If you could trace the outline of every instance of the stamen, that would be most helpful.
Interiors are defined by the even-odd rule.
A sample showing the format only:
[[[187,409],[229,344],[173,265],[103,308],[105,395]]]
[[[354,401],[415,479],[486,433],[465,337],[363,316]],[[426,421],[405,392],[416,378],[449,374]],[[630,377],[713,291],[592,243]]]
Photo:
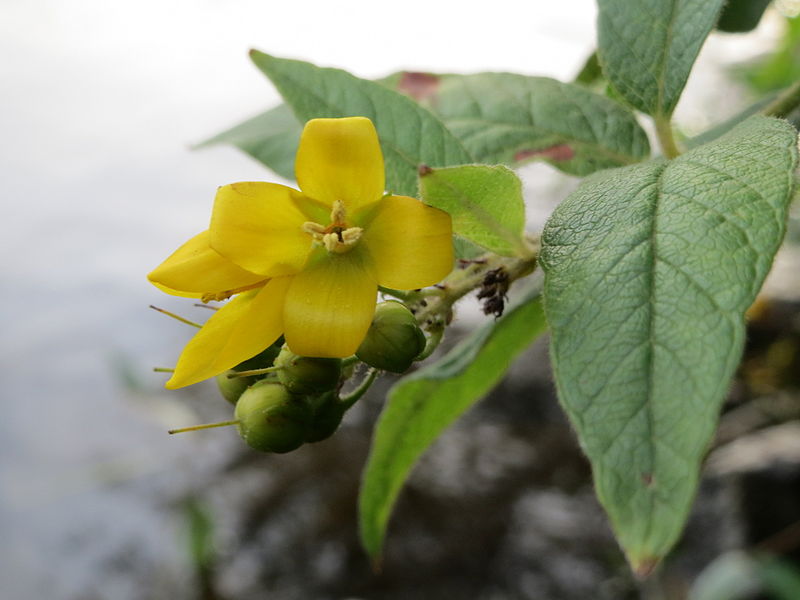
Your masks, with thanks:
[[[303,231],[310,234],[315,237],[324,235],[326,232],[326,228],[314,222],[305,222],[302,226]]]
[[[348,228],[345,221],[346,217],[345,205],[342,201],[338,200],[333,203],[331,215],[331,225],[326,227],[314,222],[305,222],[302,226],[302,230],[311,235],[315,242],[324,246],[329,253],[343,253],[349,251],[359,239],[363,230],[357,226]]]
[[[346,212],[344,203],[340,200],[336,200],[333,204],[331,215],[331,221],[333,225],[344,225],[346,217]]]
[[[251,285],[219,292],[212,292],[204,293],[200,298],[203,303],[206,303],[212,301],[224,301],[236,294],[261,287],[265,284],[265,280]]]
[[[192,326],[198,328],[203,327],[199,324],[191,321],[164,309],[157,307],[153,305],[150,305],[149,308],[166,315],[181,322]]]
[[[361,236],[363,229],[358,227],[354,227],[343,230],[340,230],[334,233],[328,233],[323,236],[322,241],[327,251],[331,253],[343,253],[349,251],[357,243]]]
[[[363,232],[363,229],[359,227],[352,227],[344,230],[341,234],[342,241],[346,244],[353,244],[359,240]]]

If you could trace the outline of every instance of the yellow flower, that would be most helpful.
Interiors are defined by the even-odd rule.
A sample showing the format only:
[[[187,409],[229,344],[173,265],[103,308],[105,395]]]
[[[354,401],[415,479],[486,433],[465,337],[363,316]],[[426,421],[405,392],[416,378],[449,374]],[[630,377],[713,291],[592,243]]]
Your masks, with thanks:
[[[451,219],[448,214],[406,196],[384,195],[384,165],[376,131],[369,118],[309,120],[302,133],[295,166],[300,192],[279,184],[255,182],[234,183],[218,189],[209,229],[190,239],[147,277],[159,288],[174,295],[220,300],[236,295],[210,318],[183,350],[167,388],[178,388],[212,377],[257,354],[283,334],[291,350],[300,355],[318,357],[345,357],[353,354],[365,336],[374,313],[378,285],[405,290],[432,285],[447,275],[453,264]]]

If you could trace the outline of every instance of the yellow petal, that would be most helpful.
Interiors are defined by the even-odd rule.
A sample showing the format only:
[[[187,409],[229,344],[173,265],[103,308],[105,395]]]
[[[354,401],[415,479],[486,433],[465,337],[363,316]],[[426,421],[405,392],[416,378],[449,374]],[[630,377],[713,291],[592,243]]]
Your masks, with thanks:
[[[279,184],[256,182],[239,182],[219,188],[214,205],[210,228],[212,248],[228,259],[243,268],[266,277],[274,277],[293,274],[301,269],[311,248],[311,237],[302,230],[303,223],[308,220],[292,199],[300,193]]]
[[[364,231],[360,243],[366,246],[375,264],[377,278],[380,285],[397,289],[415,289],[434,284],[446,276],[453,268],[452,224],[449,214],[436,208],[430,207],[415,199],[403,196],[386,196],[379,204],[370,222],[364,225]]]
[[[376,130],[369,119],[362,117],[352,117],[339,119],[315,119],[308,122],[304,128],[295,162],[296,177],[302,191],[306,194],[329,205],[338,200],[343,201],[348,212],[368,203],[377,201],[384,193],[384,164]]]
[[[254,356],[265,349],[279,337],[282,331],[282,306],[292,277],[282,277],[270,280],[263,288],[238,295],[214,314],[185,347],[178,361],[174,374],[166,384],[167,389],[180,388],[212,377]]]
[[[372,320],[376,303],[377,284],[367,255],[356,248],[344,254],[329,255],[323,251],[316,252],[306,269],[294,277],[286,297],[284,312],[284,333],[288,345],[294,353],[305,356],[322,357],[345,357],[353,354],[364,338]]]
[[[219,293],[253,285],[265,279],[262,275],[258,275],[245,270],[226,259],[209,246],[209,231],[205,231],[193,237],[180,247],[160,265],[148,275],[148,279],[161,290],[173,295],[198,298],[207,293]]]

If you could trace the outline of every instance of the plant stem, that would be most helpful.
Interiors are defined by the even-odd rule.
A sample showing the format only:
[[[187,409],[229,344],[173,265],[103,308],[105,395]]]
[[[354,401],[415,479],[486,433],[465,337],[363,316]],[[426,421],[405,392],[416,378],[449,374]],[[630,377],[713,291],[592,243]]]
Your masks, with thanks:
[[[800,106],[800,80],[788,88],[763,110],[763,114],[774,117],[783,118],[790,114],[794,110]]]
[[[677,157],[680,153],[674,137],[672,125],[669,117],[659,116],[654,118],[658,139],[665,157],[671,159]]]
[[[345,396],[339,398],[339,404],[346,410],[348,409],[365,394],[377,377],[378,371],[377,369],[371,368],[367,375],[357,387],[351,392]]]
[[[341,365],[343,368],[352,365],[360,361],[357,356],[353,355],[342,359]]]
[[[470,263],[465,268],[452,271],[437,287],[437,294],[425,296],[424,301],[418,305],[415,316],[419,324],[428,330],[431,334],[422,356],[427,357],[435,350],[442,338],[443,331],[450,318],[453,304],[461,298],[482,285],[489,271],[500,269],[504,270],[510,283],[533,272],[536,266],[540,244],[538,237],[532,237],[526,240],[524,251],[521,255],[510,257],[487,254]]]
[[[417,362],[425,360],[433,353],[440,343],[444,334],[444,326],[433,329],[430,333],[430,335],[427,339],[426,345],[422,352],[414,359]]]
[[[409,300],[413,296],[415,292],[411,291],[407,291],[397,290],[392,288],[388,288],[383,286],[379,286],[379,290],[382,294],[391,296],[398,299],[403,300]]]

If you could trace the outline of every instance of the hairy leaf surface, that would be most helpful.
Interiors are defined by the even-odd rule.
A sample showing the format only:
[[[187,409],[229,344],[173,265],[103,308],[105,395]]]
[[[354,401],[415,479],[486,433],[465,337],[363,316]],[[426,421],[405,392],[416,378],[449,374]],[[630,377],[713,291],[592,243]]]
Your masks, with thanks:
[[[749,119],[713,143],[695,149],[669,162],[661,160],[599,173],[587,179],[554,213],[544,229],[541,262],[546,274],[545,294],[547,318],[552,330],[552,354],[560,398],[576,429],[582,446],[592,462],[597,494],[611,519],[615,533],[636,570],[646,572],[673,546],[683,527],[698,483],[699,467],[714,431],[720,407],[741,354],[745,332],[744,314],[758,292],[783,237],[797,158],[796,133],[785,121],[759,116]]]
[[[520,250],[525,222],[525,212],[521,182],[514,172],[503,166],[469,165],[465,166],[423,170],[420,175],[420,191],[422,200],[427,204],[448,212],[452,216],[453,232],[499,255],[514,255]]]
[[[432,108],[479,162],[513,165],[532,160],[543,160],[565,172],[576,175],[585,175],[601,169],[626,165],[641,161],[649,155],[648,138],[629,109],[618,103],[581,85],[564,83],[546,77],[532,77],[508,73],[480,73],[458,77],[449,77],[442,81],[438,93],[429,99]]]
[[[436,116],[409,98],[378,83],[358,78],[342,70],[318,67],[307,62],[278,58],[253,50],[251,57],[256,66],[269,77],[301,122],[322,117],[337,118],[364,115],[373,121],[378,132],[386,166],[386,180],[389,191],[402,195],[417,196],[417,167],[422,164],[438,167],[472,163],[473,159],[458,139],[453,136]]]
[[[505,73],[484,73],[464,75],[401,72],[389,76],[374,83],[409,97],[438,116],[478,162],[501,163],[513,166],[535,160],[546,161],[566,173],[584,175],[603,169],[631,164],[645,159],[650,151],[647,137],[628,108],[579,84],[569,84],[542,77],[529,77]],[[286,165],[292,165],[302,127],[292,113],[284,107],[276,107],[201,144],[232,143],[286,178],[294,178]]]
[[[670,116],[674,110],[702,44],[717,21],[724,0],[604,0],[598,0],[599,9],[598,26],[598,51],[605,74],[615,89],[634,107],[653,116]]]

